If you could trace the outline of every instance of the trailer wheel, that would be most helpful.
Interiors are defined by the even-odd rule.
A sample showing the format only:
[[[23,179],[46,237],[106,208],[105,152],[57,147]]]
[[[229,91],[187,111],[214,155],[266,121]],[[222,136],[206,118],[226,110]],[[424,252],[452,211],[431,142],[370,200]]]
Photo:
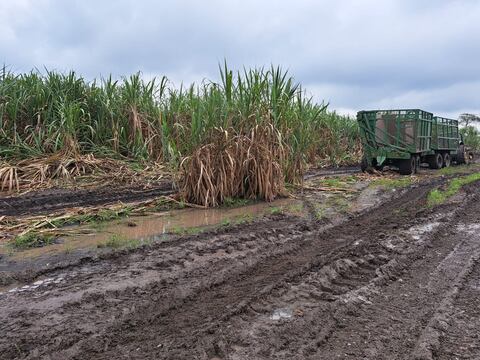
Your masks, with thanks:
[[[366,172],[368,168],[368,162],[366,157],[365,156],[363,157],[362,158],[360,166],[361,164],[361,170],[362,172]]]
[[[474,153],[469,151],[467,155],[468,160],[468,164],[472,163],[472,161],[473,163],[475,158]]]
[[[441,154],[442,153],[436,153],[436,154],[430,157],[429,158],[429,164],[430,168],[437,169],[439,169],[443,167],[443,158]]]
[[[402,175],[410,175],[414,173],[415,173],[416,165],[416,157],[414,156],[413,155],[410,159],[400,160],[399,165],[399,173]]]
[[[451,163],[451,158],[449,154],[450,153],[445,153],[443,157],[443,167],[450,167]]]
[[[465,164],[466,162],[466,157],[465,148],[463,144],[461,144],[458,149],[457,152],[458,153],[456,158],[456,162],[458,165]]]

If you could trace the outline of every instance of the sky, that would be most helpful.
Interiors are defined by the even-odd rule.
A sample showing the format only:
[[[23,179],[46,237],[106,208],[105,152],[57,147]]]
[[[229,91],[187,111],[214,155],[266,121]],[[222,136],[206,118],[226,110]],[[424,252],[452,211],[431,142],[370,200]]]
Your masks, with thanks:
[[[0,62],[15,72],[29,71],[35,68],[64,71],[74,70],[89,79],[110,74],[119,77],[141,71],[146,78],[165,75],[177,86],[207,79],[219,82],[218,66],[225,58],[231,68],[240,70],[244,67],[280,66],[287,70],[317,102],[330,102],[330,109],[352,115],[363,109],[419,108],[444,116],[456,118],[463,112],[480,114],[480,0],[472,0],[256,0],[115,0],[0,0]]]

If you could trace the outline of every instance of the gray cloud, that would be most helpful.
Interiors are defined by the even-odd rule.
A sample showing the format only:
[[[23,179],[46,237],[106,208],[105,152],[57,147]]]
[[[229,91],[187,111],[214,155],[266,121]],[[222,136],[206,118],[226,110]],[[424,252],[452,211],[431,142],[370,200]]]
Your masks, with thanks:
[[[148,76],[166,75],[176,83],[198,81],[206,77],[218,80],[217,64],[225,58],[235,68],[276,64],[288,69],[318,101],[324,99],[342,111],[351,112],[364,108],[389,107],[417,107],[452,116],[464,111],[480,112],[480,3],[473,0],[318,0],[278,1],[229,0],[96,1],[90,0],[18,0],[0,3],[0,61],[17,71],[28,71],[34,67],[64,70],[73,69],[90,78],[111,73],[117,77],[141,70]]]

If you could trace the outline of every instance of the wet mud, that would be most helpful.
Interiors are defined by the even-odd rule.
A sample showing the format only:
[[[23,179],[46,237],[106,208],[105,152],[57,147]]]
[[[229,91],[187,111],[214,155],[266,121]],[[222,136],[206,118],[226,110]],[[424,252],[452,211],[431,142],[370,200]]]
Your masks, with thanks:
[[[88,259],[52,268],[45,267],[31,274],[30,278],[0,294],[0,359],[112,359],[453,359],[480,359],[479,337],[480,237],[480,190],[478,184],[467,186],[461,200],[433,209],[426,208],[426,195],[441,179],[411,187],[376,206],[346,215],[342,220],[327,222],[285,214],[272,215],[251,222],[195,235],[179,236],[141,248]]]
[[[132,244],[137,245],[158,241],[163,241],[168,235],[177,234],[191,234],[206,231],[216,226],[229,226],[233,224],[252,221],[257,217],[268,215],[272,212],[279,211],[286,212],[291,211],[301,215],[302,209],[302,203],[298,199],[282,198],[269,203],[265,202],[260,202],[238,207],[224,208],[190,209],[172,210],[146,216],[134,216],[119,220],[91,225],[69,226],[71,234],[59,237],[55,243],[45,246],[13,251],[8,243],[0,243],[0,255],[5,258],[0,260],[0,273],[14,267],[18,268],[23,266],[18,262],[23,261],[26,267],[38,267],[38,263],[32,260],[36,258],[44,258],[44,262],[55,262],[54,256],[61,257],[80,250],[92,250],[106,248],[109,240],[115,237],[121,241],[131,241]]]
[[[173,183],[169,182],[164,182],[148,188],[142,188],[133,186],[125,187],[106,187],[91,189],[51,189],[18,196],[0,196],[0,216],[12,216],[27,215],[47,214],[64,209],[75,207],[97,206],[121,202],[125,203],[145,200],[174,193]]]

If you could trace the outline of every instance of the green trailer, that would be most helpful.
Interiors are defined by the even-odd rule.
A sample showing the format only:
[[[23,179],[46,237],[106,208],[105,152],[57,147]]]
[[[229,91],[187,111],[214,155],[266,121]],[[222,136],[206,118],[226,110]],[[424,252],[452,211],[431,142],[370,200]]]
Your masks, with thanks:
[[[432,140],[431,145],[433,154],[428,155],[427,159],[426,159],[430,167],[436,169],[450,166],[452,159],[456,161],[460,143],[460,138],[458,124],[459,121],[436,116],[433,118],[432,135]]]
[[[401,174],[411,174],[417,171],[421,163],[428,163],[431,168],[439,168],[450,165],[453,160],[460,164],[464,159],[463,145],[458,129],[458,121],[435,116],[429,112],[418,109],[401,109],[399,110],[375,110],[358,112],[357,117],[361,135],[364,152],[362,163],[362,170],[373,168],[381,169],[385,166],[397,167]]]

